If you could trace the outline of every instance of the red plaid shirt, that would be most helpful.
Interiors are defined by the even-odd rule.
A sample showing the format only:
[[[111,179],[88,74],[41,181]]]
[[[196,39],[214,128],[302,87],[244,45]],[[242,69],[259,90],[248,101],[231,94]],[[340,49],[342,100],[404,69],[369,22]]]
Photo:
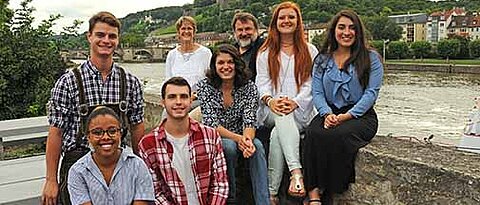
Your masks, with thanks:
[[[198,199],[201,205],[224,205],[228,196],[228,187],[227,168],[221,144],[221,139],[217,131],[212,128],[202,125],[190,118],[190,127],[188,143],[190,154],[190,160],[195,180]],[[153,179],[156,198],[156,204],[169,205],[188,205],[187,196],[184,185],[172,164],[173,156],[173,147],[166,139],[166,135],[163,122],[151,132],[142,138],[139,144],[140,155],[147,165],[151,174]]]

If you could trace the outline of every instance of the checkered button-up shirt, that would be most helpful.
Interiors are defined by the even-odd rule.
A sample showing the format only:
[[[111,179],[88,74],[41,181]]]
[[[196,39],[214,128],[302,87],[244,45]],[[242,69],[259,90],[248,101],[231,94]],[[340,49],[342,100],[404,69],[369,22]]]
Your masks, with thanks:
[[[75,149],[75,140],[79,131],[81,119],[78,112],[79,108],[79,92],[73,71],[69,70],[60,77],[51,91],[51,97],[49,101],[48,112],[48,120],[50,125],[62,129],[62,151],[65,152]],[[79,67],[83,83],[86,103],[89,106],[105,104],[118,104],[120,101],[120,89],[121,73],[117,64],[113,64],[111,72],[103,82],[101,73],[93,65],[90,61],[86,61]],[[126,86],[127,116],[130,124],[137,124],[143,121],[143,95],[139,79],[126,71]],[[84,138],[81,143],[81,147],[87,147],[87,140]]]
[[[221,144],[221,139],[218,133],[212,128],[200,124],[193,119],[189,119],[190,123],[188,145],[190,156],[190,161],[192,168],[198,198],[201,205],[224,205],[228,196],[228,181],[226,172],[227,168]],[[187,205],[188,201],[185,187],[172,163],[173,157],[173,147],[167,140],[163,122],[160,126],[156,128],[150,133],[143,137],[139,144],[140,155],[143,159],[149,168],[153,180],[156,198],[156,204],[167,205]]]

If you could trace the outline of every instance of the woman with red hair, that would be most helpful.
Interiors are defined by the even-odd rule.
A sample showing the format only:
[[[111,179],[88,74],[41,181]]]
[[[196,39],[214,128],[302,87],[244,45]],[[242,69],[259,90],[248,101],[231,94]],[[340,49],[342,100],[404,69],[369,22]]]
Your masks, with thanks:
[[[259,104],[258,119],[260,126],[273,127],[270,138],[270,152],[268,158],[269,189],[272,204],[278,204],[277,194],[282,177],[284,160],[286,160],[289,170],[292,176],[288,191],[291,196],[305,196],[305,191],[299,153],[300,133],[314,116],[311,92],[311,83],[312,61],[318,52],[314,46],[306,42],[300,8],[297,4],[290,2],[283,2],[275,8],[269,28],[268,36],[260,51],[257,61],[257,75],[256,82],[262,103]]]

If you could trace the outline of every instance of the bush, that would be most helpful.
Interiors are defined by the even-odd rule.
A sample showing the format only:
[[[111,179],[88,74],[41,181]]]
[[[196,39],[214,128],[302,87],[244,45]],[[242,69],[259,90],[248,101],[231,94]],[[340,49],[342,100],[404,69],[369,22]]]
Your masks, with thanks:
[[[388,58],[392,58],[401,59],[408,57],[409,48],[407,43],[403,41],[392,41],[394,42],[390,42],[388,46],[387,53]]]
[[[65,71],[66,65],[62,60],[50,29],[54,22],[60,16],[53,16],[49,19],[44,21],[36,28],[32,27],[33,18],[32,15],[33,8],[27,7],[31,0],[22,2],[22,7],[14,12],[14,15],[6,16],[4,12],[0,13],[0,19],[6,19],[0,27],[0,39],[2,39],[2,44],[0,47],[0,100],[0,120],[6,120],[11,119],[46,115],[46,103],[50,96],[50,90],[61,73]],[[7,5],[2,4],[0,10],[6,10]]]
[[[478,40],[471,41],[469,45],[470,52],[472,57],[479,58],[480,56],[480,39],[476,39]]]
[[[417,42],[413,42],[410,46],[410,49],[412,54],[415,58],[419,58],[424,59],[422,58],[426,57],[430,56],[430,54],[432,47],[431,43],[426,41],[415,41]]]

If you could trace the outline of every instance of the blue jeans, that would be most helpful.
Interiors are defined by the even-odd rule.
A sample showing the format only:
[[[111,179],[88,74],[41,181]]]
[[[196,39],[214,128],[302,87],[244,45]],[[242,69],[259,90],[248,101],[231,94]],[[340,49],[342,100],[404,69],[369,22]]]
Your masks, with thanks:
[[[249,166],[250,174],[255,202],[255,204],[260,205],[269,205],[268,177],[267,172],[267,165],[265,153],[263,146],[260,140],[254,137],[253,143],[256,148],[255,153],[249,158],[244,160],[249,160]],[[238,156],[242,154],[238,148],[237,143],[230,139],[222,138],[222,144],[224,153],[226,160],[227,166],[227,170],[229,185],[229,195],[228,202],[236,203],[236,178],[235,171],[237,163]]]

